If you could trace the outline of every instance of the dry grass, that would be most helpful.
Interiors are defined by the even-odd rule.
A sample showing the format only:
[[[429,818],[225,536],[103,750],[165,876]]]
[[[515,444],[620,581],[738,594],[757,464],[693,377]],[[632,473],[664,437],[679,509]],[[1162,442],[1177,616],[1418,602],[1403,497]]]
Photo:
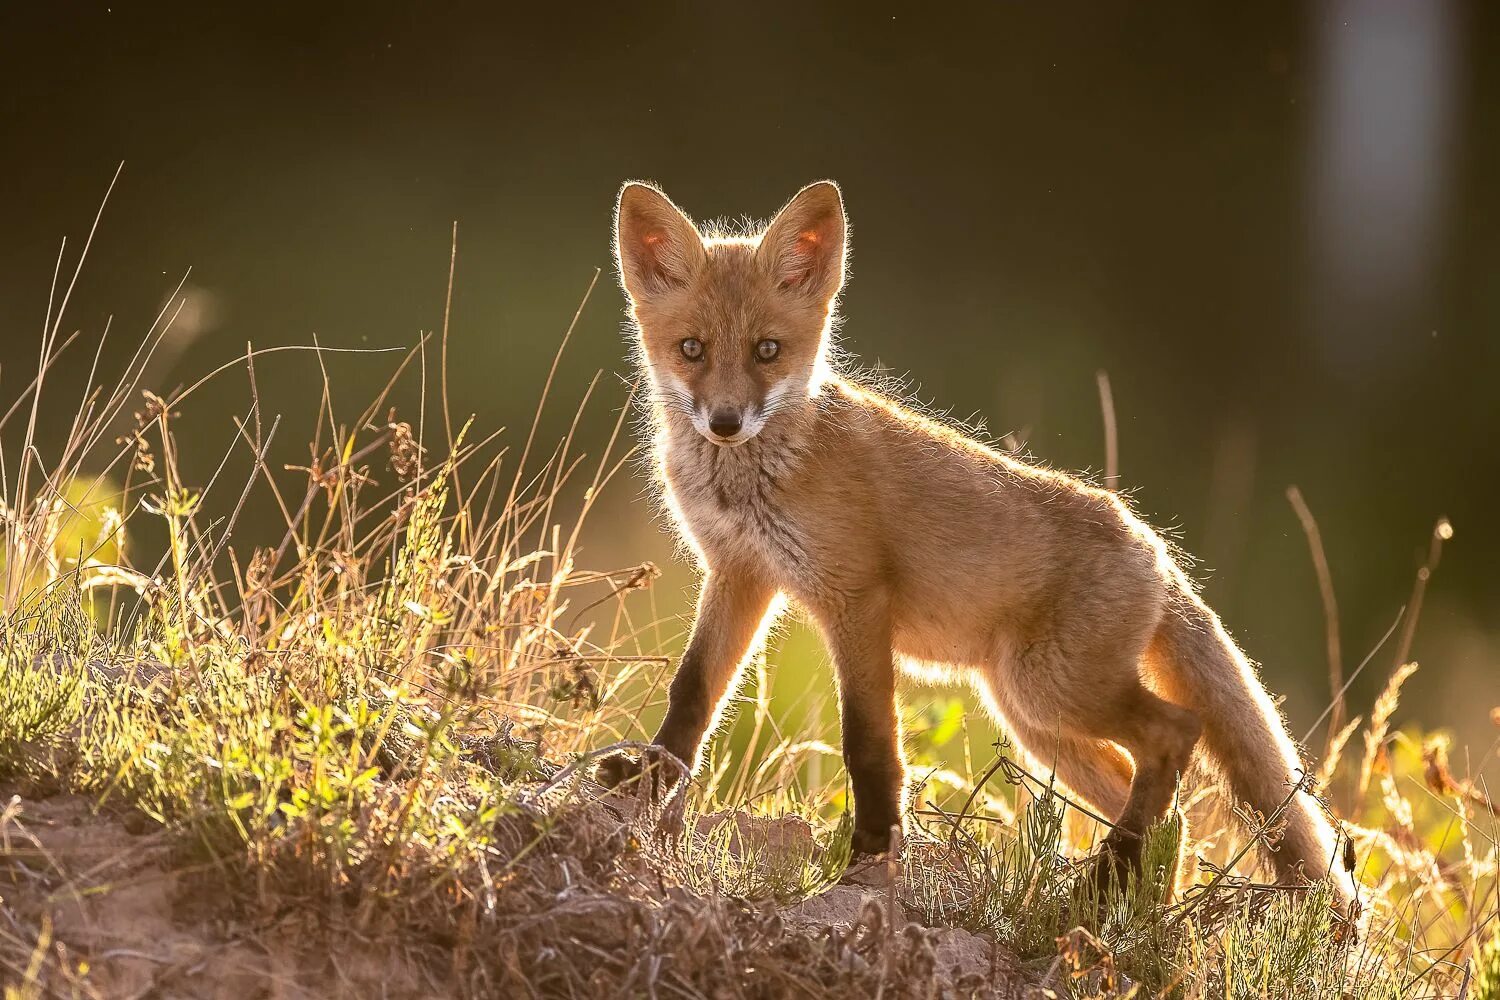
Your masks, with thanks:
[[[746,996],[1500,997],[1495,805],[1486,791],[1453,775],[1442,739],[1388,728],[1410,668],[1403,653],[1367,720],[1336,727],[1317,779],[1342,808],[1372,896],[1362,934],[1338,921],[1322,893],[1288,893],[1257,882],[1257,839],[1274,840],[1275,817],[1253,818],[1262,836],[1247,842],[1207,795],[1183,802],[1203,857],[1186,896],[1167,900],[1179,839],[1172,823],[1152,837],[1150,877],[1123,897],[1092,898],[1077,855],[1095,826],[1042,782],[1006,762],[956,773],[918,749],[914,772],[934,778],[917,797],[910,867],[899,885],[831,911],[797,907],[832,883],[848,847],[839,769],[821,766],[837,736],[778,730],[766,666],[758,663],[750,746],[664,806],[603,797],[587,777],[588,754],[641,734],[642,710],[659,699],[668,664],[643,602],[654,567],[598,573],[574,563],[589,507],[625,461],[617,422],[609,450],[590,461],[572,454],[571,438],[540,454],[535,423],[516,456],[452,418],[441,392],[442,440],[426,440],[387,405],[397,379],[422,377],[432,351],[444,386],[448,336],[423,339],[361,413],[336,415],[321,349],[306,356],[324,374],[321,413],[305,467],[274,471],[266,458],[280,425],[259,410],[255,349],[168,399],[138,392],[136,381],[172,317],[163,313],[120,378],[84,397],[61,452],[46,458],[34,447],[39,420],[72,409],[45,399],[48,372],[78,337],[61,337],[63,294],[41,345],[37,377],[3,416],[4,532],[0,771],[15,799],[0,820],[0,974],[9,997],[124,995],[103,954],[55,933],[50,917],[68,891],[103,897],[154,872],[186,900],[212,946],[257,955],[259,986],[285,995]],[[174,427],[199,391],[229,377],[245,380],[252,400],[219,473],[202,485],[185,480]],[[42,800],[77,801],[120,845],[89,865],[55,853]],[[160,960],[143,989],[183,993],[229,989],[214,964]],[[253,547],[234,530],[247,504],[275,504],[285,529]],[[138,566],[129,541],[147,519],[168,538],[160,563]],[[145,836],[155,868],[143,869],[129,831]],[[952,949],[994,939],[982,962]],[[1422,588],[1450,531],[1440,524]],[[753,822],[725,807],[796,820]],[[139,407],[127,433],[115,440],[120,415]],[[132,874],[101,875],[129,854]],[[1401,623],[1404,644],[1415,627],[1415,607]]]

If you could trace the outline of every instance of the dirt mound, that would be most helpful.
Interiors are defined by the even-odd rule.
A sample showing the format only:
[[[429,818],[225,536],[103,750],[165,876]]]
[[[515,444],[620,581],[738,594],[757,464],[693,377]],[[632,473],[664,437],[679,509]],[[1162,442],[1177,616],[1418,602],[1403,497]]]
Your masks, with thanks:
[[[150,824],[138,815],[97,810],[87,799],[66,794],[35,802],[7,794],[0,834],[0,909],[15,936],[4,953],[8,981],[19,974],[15,953],[28,943],[33,953],[22,961],[43,961],[37,976],[55,993],[107,998],[184,997],[222,998],[273,997],[298,998],[386,990],[388,995],[420,995],[420,980],[399,962],[382,955],[310,956],[299,946],[290,926],[254,928],[230,919],[208,871],[186,866],[162,829],[138,833]]]
[[[799,902],[752,901],[685,885],[665,871],[642,842],[628,803],[580,799],[551,815],[549,831],[501,895],[500,932],[480,942],[459,916],[450,928],[361,927],[297,909],[254,911],[232,903],[222,876],[212,864],[187,862],[181,844],[140,816],[98,808],[79,795],[26,800],[7,788],[0,830],[0,958],[8,982],[35,981],[45,993],[90,997],[275,997],[484,995],[500,988],[507,995],[666,995],[746,997],[882,995],[928,997],[1020,997],[1023,977],[1013,958],[987,938],[958,929],[922,927],[893,890],[838,886]],[[742,814],[715,814],[700,818],[686,850],[717,846],[739,861],[813,849],[811,830],[799,817],[766,820]],[[496,846],[507,851],[515,846],[501,829]],[[534,837],[533,826],[510,831]]]

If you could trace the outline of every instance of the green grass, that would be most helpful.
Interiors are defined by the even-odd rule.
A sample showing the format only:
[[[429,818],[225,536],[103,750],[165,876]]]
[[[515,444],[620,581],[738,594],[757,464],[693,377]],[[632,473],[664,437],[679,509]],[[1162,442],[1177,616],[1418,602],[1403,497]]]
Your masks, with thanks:
[[[594,499],[622,466],[619,427],[607,453],[584,463],[564,444],[538,460],[535,426],[515,457],[443,412],[441,441],[423,441],[387,407],[391,386],[420,369],[412,352],[365,410],[340,420],[326,380],[308,468],[274,473],[264,458],[279,426],[252,406],[239,424],[238,450],[249,481],[187,483],[173,426],[200,383],[171,399],[135,398],[136,365],[86,398],[65,448],[46,462],[33,446],[36,416],[5,457],[0,695],[0,788],[34,798],[65,791],[165,836],[197,894],[234,933],[274,943],[286,913],[299,913],[320,950],[378,950],[419,971],[428,990],[463,995],[927,995],[929,939],[901,929],[908,919],[992,935],[1039,996],[1324,997],[1496,997],[1500,979],[1494,811],[1483,792],[1448,774],[1442,741],[1388,729],[1401,677],[1325,764],[1324,785],[1341,790],[1372,898],[1361,933],[1337,919],[1324,892],[1293,893],[1258,885],[1257,853],[1212,796],[1190,795],[1181,804],[1206,865],[1186,864],[1191,889],[1173,897],[1182,829],[1175,819],[1151,836],[1144,881],[1101,899],[1092,888],[1087,851],[1099,829],[1044,783],[1009,765],[983,790],[961,701],[943,700],[915,725],[911,773],[918,778],[907,878],[838,934],[798,932],[776,914],[834,881],[849,847],[837,732],[787,730],[774,706],[774,670],[756,663],[729,752],[721,741],[701,779],[663,811],[602,798],[581,755],[643,734],[642,718],[659,707],[670,662],[649,600],[653,566],[598,573],[576,565],[577,541]],[[92,994],[75,955],[26,907],[26,851],[6,845],[0,863],[16,890],[0,899],[0,971],[9,998]],[[12,413],[54,414],[45,379],[60,350],[53,327],[36,378]],[[247,503],[275,505],[286,528],[267,540],[240,537],[235,522]],[[168,541],[159,564],[136,564],[133,540],[147,522]],[[745,827],[721,810],[809,820]],[[256,380],[254,351],[213,377]],[[142,408],[118,447],[108,429],[132,405]],[[310,989],[336,992],[341,981],[309,965]]]

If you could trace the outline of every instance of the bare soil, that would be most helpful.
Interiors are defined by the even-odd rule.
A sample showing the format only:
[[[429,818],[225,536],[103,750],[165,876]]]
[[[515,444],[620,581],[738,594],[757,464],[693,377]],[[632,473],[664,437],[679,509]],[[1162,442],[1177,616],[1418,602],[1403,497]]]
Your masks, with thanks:
[[[594,996],[742,997],[884,995],[890,997],[1022,997],[1029,980],[1011,955],[987,937],[956,928],[922,926],[892,888],[841,885],[789,906],[694,893],[638,870],[605,891],[597,879],[580,879],[573,893],[544,878],[530,891],[531,912],[511,912],[501,954],[465,955],[463,947],[410,939],[401,928],[332,928],[298,908],[246,917],[245,908],[229,906],[229,891],[215,865],[185,862],[181,845],[145,817],[44,788],[0,788],[0,978],[15,985],[32,979],[35,996],[244,998],[425,997],[475,994],[468,968],[478,961],[490,964],[484,983],[507,983],[507,995],[576,996],[579,982],[597,984]],[[726,835],[731,853],[771,845],[798,851],[812,840],[808,826],[795,816],[770,821],[739,814],[704,817],[694,836]],[[589,823],[629,823],[628,809],[586,809]],[[549,858],[556,869],[585,871],[588,863]]]

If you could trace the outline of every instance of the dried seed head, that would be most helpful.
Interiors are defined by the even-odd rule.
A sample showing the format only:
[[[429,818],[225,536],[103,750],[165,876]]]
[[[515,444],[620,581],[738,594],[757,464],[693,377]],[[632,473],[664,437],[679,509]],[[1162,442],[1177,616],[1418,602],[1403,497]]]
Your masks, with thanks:
[[[414,479],[420,472],[424,450],[416,440],[409,423],[396,420],[396,412],[393,408],[389,413],[386,428],[390,434],[389,451],[390,468],[403,480]]]

